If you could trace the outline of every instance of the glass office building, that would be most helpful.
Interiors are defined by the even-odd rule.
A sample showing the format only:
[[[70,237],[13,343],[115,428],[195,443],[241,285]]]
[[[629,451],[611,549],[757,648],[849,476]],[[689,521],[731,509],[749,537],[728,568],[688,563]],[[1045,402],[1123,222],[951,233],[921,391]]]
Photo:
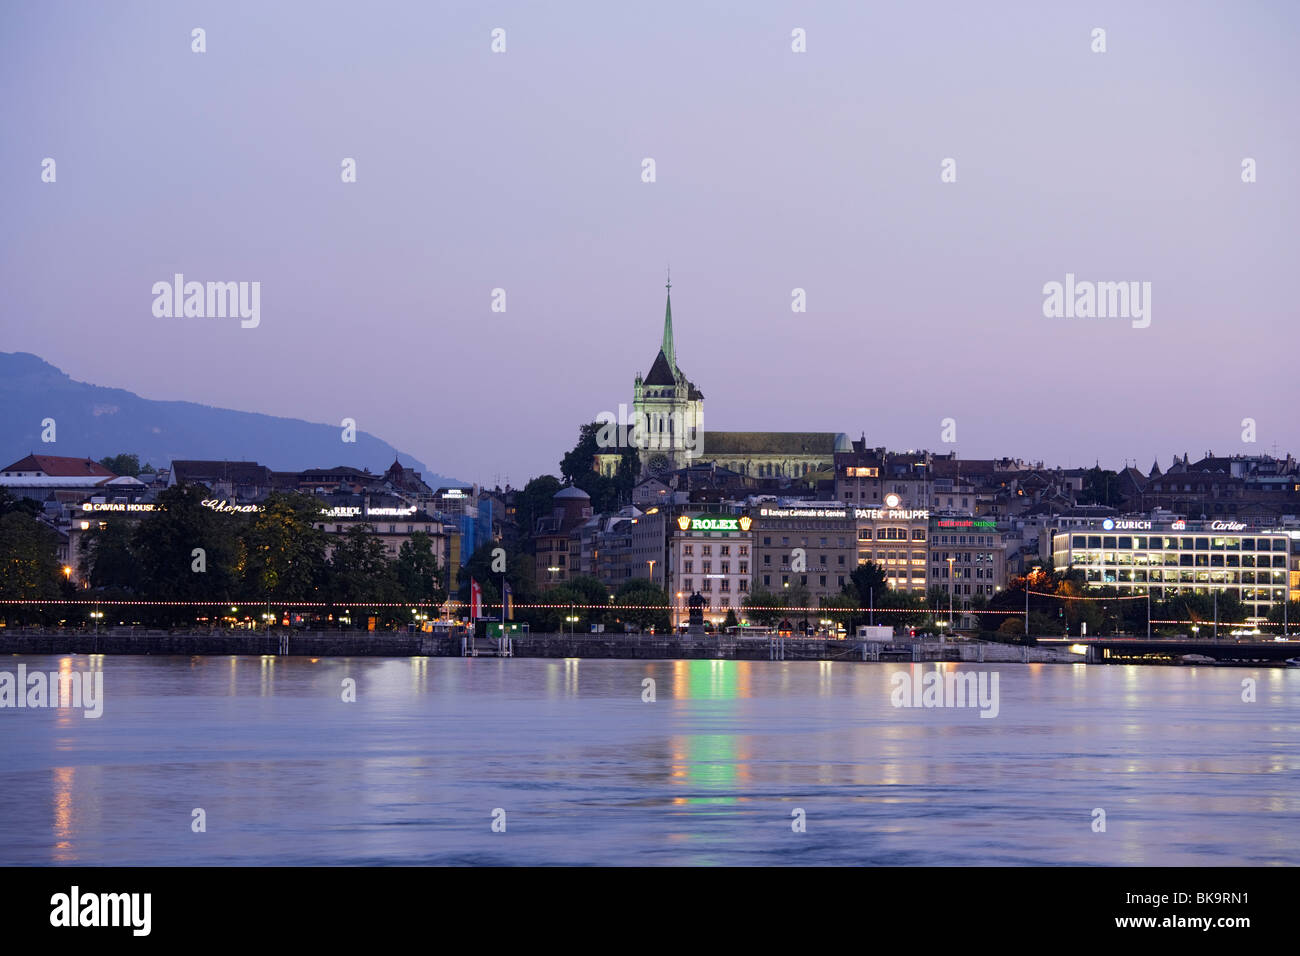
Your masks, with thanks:
[[[1157,600],[1184,594],[1230,594],[1241,601],[1250,617],[1265,617],[1272,607],[1284,601],[1292,585],[1292,554],[1300,543],[1295,532],[1250,528],[1244,521],[1157,521],[1115,518],[1090,522],[1090,527],[1054,532],[1052,549],[1054,566],[1062,570],[1070,566],[1084,571],[1089,587],[1114,587],[1121,594],[1150,594]]]

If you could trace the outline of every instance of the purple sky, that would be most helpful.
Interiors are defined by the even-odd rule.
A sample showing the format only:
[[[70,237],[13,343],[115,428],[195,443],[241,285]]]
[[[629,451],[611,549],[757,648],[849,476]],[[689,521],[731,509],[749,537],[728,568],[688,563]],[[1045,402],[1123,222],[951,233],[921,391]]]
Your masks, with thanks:
[[[0,351],[33,351],[78,379],[173,399],[336,423],[347,417],[446,474],[488,482],[556,471],[580,424],[631,399],[632,376],[647,371],[660,341],[665,265],[672,264],[677,360],[705,393],[708,429],[844,431],[890,447],[941,449],[940,419],[955,417],[960,456],[1012,455],[1064,464],[1150,465],[1153,455],[1300,450],[1296,387],[1299,154],[1298,6],[1290,3],[1177,3],[383,3],[39,3],[0,7],[0,277],[5,293]],[[180,271],[190,279],[261,281],[261,327],[241,330],[237,319],[155,319],[150,286]],[[1070,271],[1081,279],[1152,282],[1152,322],[1044,318],[1042,286]],[[1257,159],[1259,182],[1241,183],[1241,158]],[[342,158],[357,159],[358,183],[340,183]],[[193,26],[207,29],[207,53],[189,52]],[[1242,444],[1242,418],[1258,420],[1258,444]],[[57,159],[57,184],[40,182],[41,159]],[[492,288],[507,289],[508,312],[489,311]],[[792,288],[807,289],[808,313],[791,313]],[[792,28],[807,30],[808,53],[790,52]],[[943,158],[957,159],[957,183],[939,182]],[[657,183],[641,183],[641,158],[657,160]],[[1092,54],[1090,31],[1106,28],[1108,52]],[[507,53],[490,52],[492,28],[507,30]]]

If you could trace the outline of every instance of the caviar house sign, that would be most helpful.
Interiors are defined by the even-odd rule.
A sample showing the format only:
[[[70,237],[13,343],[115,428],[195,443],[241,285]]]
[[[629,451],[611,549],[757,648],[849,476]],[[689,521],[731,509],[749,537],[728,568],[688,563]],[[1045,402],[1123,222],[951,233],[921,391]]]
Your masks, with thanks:
[[[158,505],[151,503],[117,503],[85,502],[81,507],[84,512],[150,512],[162,510]],[[263,506],[254,504],[240,505],[217,499],[203,499],[200,505],[215,511],[225,513],[257,513],[263,511]],[[400,507],[376,507],[364,511],[366,516],[387,517],[405,517],[413,515],[417,509],[414,505]],[[345,518],[358,517],[363,516],[363,508],[349,506],[321,509],[321,515],[331,518]]]
[[[683,516],[678,517],[677,522],[681,531],[701,531],[746,532],[751,528],[752,520],[747,514],[735,517],[711,516]]]

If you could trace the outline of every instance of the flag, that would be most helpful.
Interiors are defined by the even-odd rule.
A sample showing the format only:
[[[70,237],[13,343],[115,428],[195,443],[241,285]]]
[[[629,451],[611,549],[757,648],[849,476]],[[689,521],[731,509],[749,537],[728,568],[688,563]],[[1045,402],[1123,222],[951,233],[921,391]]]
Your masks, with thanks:
[[[512,589],[507,581],[503,581],[503,621],[512,621],[514,609]]]
[[[471,620],[478,620],[481,615],[481,603],[482,595],[481,588],[477,581],[471,579],[471,589],[470,614]]]

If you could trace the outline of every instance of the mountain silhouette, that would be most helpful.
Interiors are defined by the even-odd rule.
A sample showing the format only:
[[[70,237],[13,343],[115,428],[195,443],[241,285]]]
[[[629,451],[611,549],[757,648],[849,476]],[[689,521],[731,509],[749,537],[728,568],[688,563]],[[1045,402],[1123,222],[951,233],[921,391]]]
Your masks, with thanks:
[[[397,458],[403,465],[417,469],[431,487],[464,483],[428,471],[425,464],[371,434],[357,430],[355,443],[341,441],[341,426],[212,407],[191,402],[147,400],[129,391],[79,382],[32,353],[0,353],[0,468],[31,453],[99,459],[121,453],[133,453],[156,468],[167,468],[173,459],[249,460],[283,471],[322,467],[348,466],[382,472]],[[42,442],[43,419],[55,419],[55,442]]]

